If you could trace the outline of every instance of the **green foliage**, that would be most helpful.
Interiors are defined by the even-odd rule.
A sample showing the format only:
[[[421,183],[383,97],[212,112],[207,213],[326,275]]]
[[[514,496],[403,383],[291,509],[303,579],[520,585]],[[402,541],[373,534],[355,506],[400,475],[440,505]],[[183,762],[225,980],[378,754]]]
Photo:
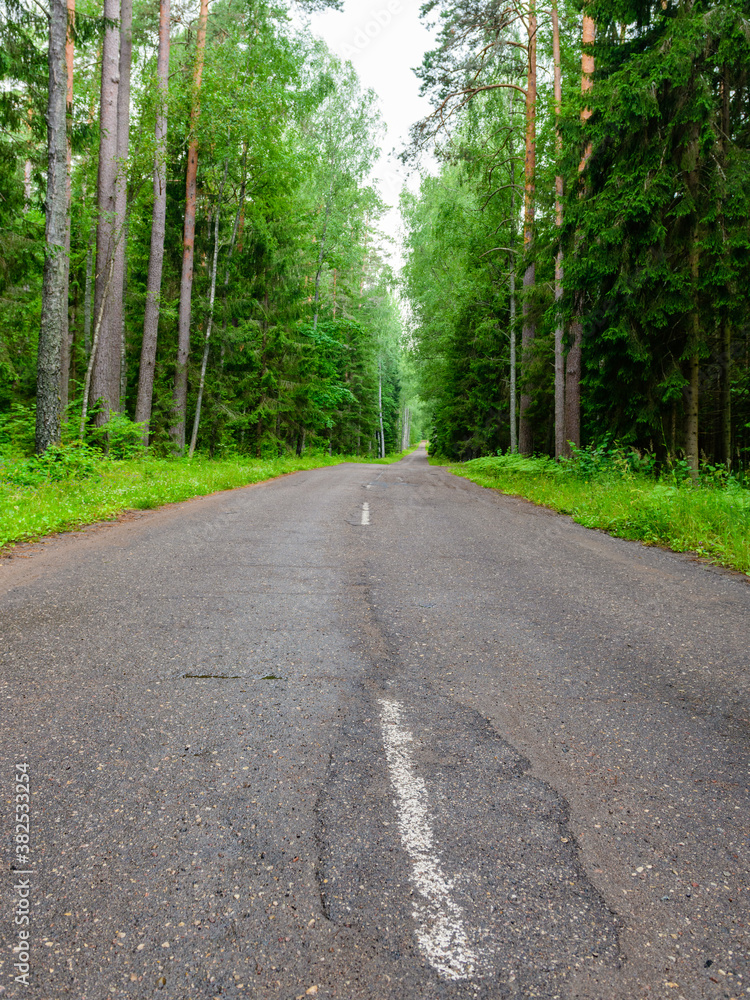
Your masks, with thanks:
[[[584,317],[586,381],[584,409],[590,436],[604,428],[635,445],[674,455],[683,447],[688,359],[697,353],[701,361],[701,450],[715,456],[720,423],[722,380],[747,349],[748,326],[740,292],[750,277],[750,238],[746,224],[750,206],[750,138],[746,126],[750,48],[746,27],[746,7],[726,0],[710,5],[643,5],[636,24],[622,34],[622,4],[601,0],[591,6],[597,21],[596,80],[591,99],[593,113],[582,135],[576,107],[571,106],[565,127],[569,176],[578,168],[582,140],[593,144],[584,185],[570,184],[566,209],[566,291],[569,314],[578,309]],[[740,394],[733,391],[733,435],[740,450],[748,445],[743,426],[750,414]],[[721,335],[723,326],[731,328],[733,345],[727,358]]]
[[[34,450],[35,436],[35,408],[18,402],[12,402],[8,410],[0,413],[0,458],[12,458],[30,454]]]
[[[87,437],[112,459],[117,460],[124,460],[134,457],[143,450],[144,425],[130,420],[127,414],[116,411],[110,411],[109,418],[106,423],[99,426],[91,425],[87,432]]]
[[[584,7],[596,22],[594,89],[580,94],[581,4],[560,3],[563,95],[561,118],[546,74],[541,73],[536,108],[535,232],[521,259],[517,230],[523,195],[522,146],[525,122],[522,99],[514,107],[507,86],[523,85],[524,68],[512,55],[525,40],[518,12],[486,0],[471,7],[458,0],[428,0],[421,12],[438,19],[438,48],[427,54],[419,75],[436,108],[431,121],[415,131],[415,146],[436,135],[440,175],[424,182],[418,197],[404,197],[408,257],[404,285],[414,319],[413,340],[420,390],[432,410],[432,449],[447,457],[464,458],[508,448],[508,276],[515,266],[519,317],[523,307],[537,334],[519,370],[518,389],[527,395],[536,450],[554,453],[553,335],[559,321],[565,326],[564,349],[570,348],[569,326],[574,317],[583,324],[582,442],[600,441],[603,432],[676,471],[686,448],[690,364],[699,362],[699,453],[741,469],[750,457],[748,366],[750,332],[743,292],[750,279],[750,129],[750,38],[745,0],[712,0],[699,4],[638,0],[594,0]],[[537,37],[540,65],[551,63],[551,31],[542,14]],[[553,298],[554,262],[563,249],[563,300]],[[564,227],[558,226],[555,177],[564,181]],[[521,275],[527,262],[535,265],[535,286],[520,292]],[[447,120],[451,138],[438,130]]]
[[[425,178],[418,198],[404,194],[401,207],[407,230],[407,259],[403,279],[413,314],[412,359],[417,390],[430,407],[432,420],[431,441],[434,453],[454,458],[467,458],[507,447],[509,436],[508,376],[509,336],[508,255],[500,249],[512,244],[509,191],[505,190],[488,199],[484,185],[493,161],[483,162],[482,149],[495,125],[494,116],[504,114],[500,98],[487,98],[481,119],[468,125],[459,161],[445,163],[440,178]]]
[[[84,443],[77,442],[72,444],[51,446],[41,455],[35,455],[30,458],[7,464],[0,468],[0,479],[7,483],[17,486],[35,486],[48,482],[60,482],[66,480],[90,477],[99,471],[102,459],[101,452]]]

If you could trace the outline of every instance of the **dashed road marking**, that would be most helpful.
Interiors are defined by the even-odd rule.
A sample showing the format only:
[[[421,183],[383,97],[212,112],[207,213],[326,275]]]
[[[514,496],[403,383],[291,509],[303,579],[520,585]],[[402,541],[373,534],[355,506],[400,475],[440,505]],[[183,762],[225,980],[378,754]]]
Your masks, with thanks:
[[[362,525],[366,525],[370,524],[369,504],[366,502],[362,504],[361,523]]]
[[[419,946],[426,958],[442,977],[452,980],[465,979],[477,974],[481,955],[470,945],[463,921],[463,911],[451,897],[452,882],[443,872],[440,858],[435,848],[429,813],[428,792],[424,780],[415,773],[410,747],[414,737],[401,723],[402,706],[396,701],[380,699],[382,736],[392,784],[396,794],[396,804],[401,842],[412,863],[411,881],[421,898],[415,901],[413,912]]]

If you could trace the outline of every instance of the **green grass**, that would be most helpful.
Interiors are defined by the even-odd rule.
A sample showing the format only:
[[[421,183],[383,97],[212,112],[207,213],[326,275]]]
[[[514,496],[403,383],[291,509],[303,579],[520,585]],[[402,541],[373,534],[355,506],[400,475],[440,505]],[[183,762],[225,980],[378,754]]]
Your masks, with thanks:
[[[679,481],[632,472],[621,462],[585,477],[576,468],[575,463],[560,465],[548,459],[506,455],[448,465],[451,471],[480,485],[522,497],[570,516],[581,525],[604,530],[616,536],[662,546],[679,552],[690,551],[715,563],[750,574],[750,491],[730,479],[722,483],[707,477],[694,486],[690,479]]]
[[[93,472],[59,480],[45,479],[32,485],[17,485],[8,481],[20,463],[6,463],[0,470],[0,547],[116,517],[128,509],[151,509],[167,504],[267,480],[292,472],[351,462],[370,462],[384,464],[396,461],[408,452],[379,459],[318,454],[297,458],[210,460],[203,458],[162,460],[149,458],[123,461],[97,461]]]

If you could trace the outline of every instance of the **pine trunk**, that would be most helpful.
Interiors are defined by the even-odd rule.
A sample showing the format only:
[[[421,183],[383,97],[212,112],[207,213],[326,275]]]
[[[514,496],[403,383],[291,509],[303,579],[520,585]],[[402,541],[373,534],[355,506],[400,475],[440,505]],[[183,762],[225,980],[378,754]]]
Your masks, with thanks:
[[[580,305],[576,310],[576,318],[571,322],[569,332],[571,341],[566,358],[565,368],[564,441],[563,454],[570,455],[571,451],[570,444],[580,447],[581,438],[580,429],[580,388],[582,353],[582,342],[583,326],[579,317]]]
[[[118,409],[120,389],[120,328],[118,322],[113,322],[111,304],[113,296],[112,272],[118,235],[116,209],[118,94],[119,84],[119,23],[120,7],[118,0],[104,0],[103,15],[106,21],[102,53],[100,105],[100,141],[97,192],[98,215],[94,309],[98,331],[96,352],[92,353],[93,363],[89,397],[96,403],[101,403],[102,409],[97,416],[97,423],[101,425],[109,419],[109,411]]]
[[[510,450],[513,455],[518,452],[517,403],[516,395],[517,385],[516,330],[516,267],[515,244],[515,151],[513,139],[513,132],[511,128],[510,137],[511,146],[510,169],[511,193],[510,248],[509,262],[510,266],[509,280],[510,340],[510,356],[509,360],[510,394],[509,404],[510,418]],[[515,91],[511,91],[511,122],[513,122],[513,115],[515,100]]]
[[[721,321],[721,359],[720,382],[720,447],[721,461],[726,465],[727,469],[731,469],[732,459],[731,379],[732,359],[732,331],[729,317],[725,314]],[[721,95],[722,99],[721,122],[720,155],[722,169],[726,172],[726,146],[731,129],[730,114],[730,99],[731,89],[726,63],[723,68],[723,78],[721,84]],[[723,245],[728,246],[723,200],[719,205],[719,215],[721,222]]]
[[[732,464],[731,409],[731,368],[732,340],[731,327],[728,320],[724,319],[722,326],[721,404],[721,459],[729,470]]]
[[[575,319],[571,324],[570,333],[572,342],[567,355],[565,370],[565,430],[563,448],[563,454],[570,454],[570,444],[580,447],[581,442],[580,423],[583,325],[580,317],[582,308],[580,297],[576,297]],[[587,49],[594,45],[595,37],[595,22],[584,10],[582,28],[582,62],[581,93],[585,94],[593,87],[594,57]],[[583,175],[592,151],[592,145],[587,143],[579,167],[579,175]],[[581,120],[585,122],[591,115],[590,107],[584,107],[581,112]]]
[[[65,48],[67,77],[66,98],[66,235],[65,245],[66,287],[69,289],[71,225],[71,173],[72,155],[71,136],[73,93],[74,45],[73,33],[75,13],[75,0],[67,0],[67,23]],[[70,364],[72,343],[72,332],[69,328],[69,315],[66,307],[61,330],[61,371],[60,400],[61,418],[65,420],[69,397]]]
[[[133,0],[121,0],[120,29],[119,80],[117,107],[117,171],[115,204],[117,236],[112,284],[111,323],[115,329],[120,356],[117,410],[124,409],[125,354],[124,321],[124,295],[126,284],[127,197],[127,164],[129,152],[130,90],[132,53],[132,18]]]
[[[68,227],[67,199],[66,56],[67,11],[66,0],[51,0],[50,15],[48,69],[49,88],[47,112],[47,137],[48,159],[45,232],[45,256],[42,295],[42,308],[37,365],[36,452],[41,454],[60,439],[60,370],[61,332],[68,304],[67,273],[65,246]]]
[[[197,173],[198,151],[197,125],[200,113],[200,91],[203,67],[208,9],[208,0],[201,0],[196,48],[196,57],[193,81],[193,103],[191,111],[191,137],[189,147],[186,180],[186,195],[183,240],[183,254],[178,323],[178,344],[174,388],[173,425],[170,434],[179,453],[184,452],[187,394],[187,374],[190,346],[191,300],[193,278],[195,227],[197,196]]]
[[[93,279],[94,255],[95,231],[92,225],[88,240],[86,263],[86,271],[84,295],[84,352],[87,358],[90,354],[91,346],[92,291]]]
[[[697,226],[691,235],[690,260],[690,273],[693,286],[693,308],[689,318],[689,350],[686,395],[685,436],[685,456],[689,466],[692,479],[697,482],[699,468],[699,402],[700,356],[699,350],[700,336],[700,319],[698,307],[697,284],[699,276],[699,263],[700,259]],[[693,173],[697,177],[697,168]],[[695,145],[697,157],[697,141]]]
[[[700,253],[697,203],[699,198],[700,166],[700,147],[699,126],[697,122],[692,125],[690,137],[683,161],[687,165],[686,182],[693,204],[693,211],[689,247],[689,263],[691,287],[691,309],[687,325],[687,347],[688,357],[687,392],[685,422],[685,456],[689,466],[692,479],[697,482],[699,467],[699,396],[701,328],[700,319],[698,285],[700,273]]]
[[[157,82],[158,98],[155,129],[155,153],[153,177],[153,194],[152,225],[143,336],[140,362],[138,395],[134,420],[144,423],[144,447],[148,446],[148,439],[152,405],[164,251],[166,208],[167,111],[170,38],[170,0],[161,0],[159,22],[159,45],[157,63]]]
[[[688,360],[688,376],[685,433],[685,452],[692,479],[696,481],[698,477],[699,461],[699,386],[700,366],[698,353],[694,352]]]
[[[529,12],[528,70],[526,100],[525,183],[524,224],[524,253],[526,264],[523,281],[524,290],[523,305],[522,349],[523,380],[524,386],[520,400],[519,427],[519,452],[527,455],[533,453],[533,435],[528,413],[532,400],[529,383],[529,368],[531,363],[533,342],[535,338],[535,326],[531,317],[531,293],[535,283],[535,264],[532,256],[533,250],[535,193],[537,76],[536,53],[537,24],[535,0],[531,0]]]
[[[557,310],[554,345],[555,395],[555,459],[563,456],[565,449],[565,370],[563,348],[564,325],[560,311],[560,304],[563,294],[563,253],[561,245],[556,255],[554,296]],[[562,151],[562,139],[559,127],[562,97],[561,84],[561,62],[559,24],[557,1],[553,0],[552,5],[554,80],[554,90],[556,125],[556,152],[559,161]],[[563,178],[558,174],[555,178],[555,209],[557,230],[561,233],[563,221]]]

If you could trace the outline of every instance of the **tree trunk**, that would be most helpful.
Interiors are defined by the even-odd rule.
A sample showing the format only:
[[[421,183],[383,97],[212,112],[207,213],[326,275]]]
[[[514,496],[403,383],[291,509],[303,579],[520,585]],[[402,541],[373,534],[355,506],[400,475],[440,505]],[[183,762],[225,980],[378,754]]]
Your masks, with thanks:
[[[65,245],[66,287],[69,289],[71,225],[71,174],[72,152],[71,142],[72,120],[74,54],[74,40],[73,33],[75,13],[75,0],[67,0],[67,23],[65,51],[67,76],[66,101],[66,231]],[[64,312],[61,330],[61,369],[60,402],[61,418],[65,419],[69,398],[70,363],[72,342],[72,333],[69,328],[69,317],[67,307]]]
[[[556,320],[554,342],[555,397],[555,459],[563,456],[565,449],[565,370],[563,348],[564,324],[559,310],[563,292],[563,252],[560,244],[555,261],[555,280],[554,295],[556,306]],[[559,126],[562,99],[561,84],[561,65],[559,23],[557,1],[553,0],[552,5],[554,80],[554,90],[556,125],[556,152],[559,161],[562,151],[562,138]],[[555,175],[555,207],[557,232],[561,232],[563,223],[563,179],[561,175]]]
[[[697,288],[700,256],[698,242],[697,225],[692,228],[689,256],[693,306],[689,319],[688,336],[688,374],[686,391],[685,454],[693,481],[697,481],[699,470],[699,432],[700,322]],[[695,169],[690,172],[688,183],[693,194],[697,195],[698,173],[697,164],[698,152],[697,129],[694,144]]]
[[[115,262],[112,281],[111,320],[116,332],[120,356],[118,395],[118,410],[124,409],[125,353],[124,318],[124,297],[126,282],[127,200],[127,164],[129,152],[130,90],[132,54],[132,16],[133,0],[121,0],[120,31],[119,80],[117,107],[117,173],[115,207],[118,236],[115,251]]]
[[[535,193],[537,68],[536,61],[536,42],[537,24],[535,0],[531,0],[529,12],[528,73],[526,99],[525,182],[524,221],[524,253],[526,264],[523,281],[524,288],[522,340],[523,388],[520,401],[519,426],[519,451],[523,454],[531,454],[533,450],[533,437],[528,412],[532,397],[528,383],[528,370],[531,363],[533,342],[535,338],[535,326],[531,318],[531,292],[535,283],[535,264],[532,257],[533,249]]]
[[[516,454],[518,450],[517,405],[516,393],[517,389],[516,330],[516,284],[515,229],[515,144],[513,140],[513,130],[511,127],[510,136],[511,147],[510,166],[511,196],[510,229],[510,267],[509,282],[510,304],[510,397],[509,401],[510,421],[510,450],[512,454]],[[511,124],[513,124],[513,116],[515,100],[515,91],[511,91]]]
[[[49,25],[49,88],[47,114],[47,136],[48,160],[45,233],[45,256],[42,295],[42,311],[38,349],[37,374],[36,451],[40,454],[60,440],[60,359],[63,319],[68,307],[67,273],[65,243],[68,227],[66,205],[67,148],[66,135],[66,60],[65,49],[67,25],[66,0],[51,0]]]
[[[79,438],[83,441],[89,400],[93,369],[96,361],[104,311],[114,269],[114,256],[109,261],[108,270],[101,306],[95,323],[90,356],[85,379],[79,434]]]
[[[563,454],[570,456],[571,452],[570,443],[580,448],[581,437],[580,430],[580,388],[582,353],[582,340],[583,326],[579,317],[580,305],[576,309],[576,318],[571,322],[569,331],[571,342],[566,359],[565,367],[564,440]]]
[[[727,469],[731,469],[732,460],[731,379],[732,349],[732,335],[730,321],[725,312],[721,320],[721,360],[720,383],[720,456]],[[728,68],[725,62],[721,86],[722,108],[721,112],[720,157],[722,168],[726,173],[726,146],[730,131],[730,97],[731,89],[728,77]],[[718,207],[724,248],[728,247],[723,200]],[[730,287],[729,292],[736,290]]]
[[[516,346],[516,313],[515,262],[513,256],[510,274],[510,356],[509,362],[510,366],[510,397],[509,401],[510,419],[510,452],[515,455],[518,451],[517,404],[517,369]]]
[[[151,415],[160,305],[160,298],[164,251],[166,208],[167,111],[170,38],[170,0],[160,0],[159,31],[159,45],[157,63],[157,108],[155,128],[155,153],[153,177],[153,194],[152,225],[143,336],[140,362],[138,393],[134,421],[144,424],[144,448],[148,445],[149,427]]]
[[[32,186],[32,163],[30,159],[26,159],[24,165],[24,211],[29,212],[31,208]],[[32,151],[34,142],[32,129],[33,117],[33,106],[30,100],[27,110],[28,131],[29,137],[29,150]]]
[[[97,416],[97,422],[100,426],[109,419],[109,411],[119,408],[120,382],[120,323],[112,313],[113,284],[111,275],[114,265],[115,250],[119,236],[116,209],[118,97],[119,81],[119,47],[120,37],[118,27],[120,8],[119,0],[104,0],[103,14],[106,22],[102,52],[100,118],[100,144],[97,189],[98,216],[94,313],[99,327],[97,349],[92,355],[94,362],[92,372],[90,394],[95,403],[101,401],[103,409]]]
[[[699,354],[695,351],[688,360],[688,376],[685,433],[685,452],[690,471],[691,477],[695,482],[698,478],[699,462],[699,377],[700,373]],[[698,316],[693,316],[694,322]]]
[[[379,416],[380,438],[380,457],[385,458],[384,430],[382,406],[382,364],[379,359],[378,366],[378,406]]]
[[[595,66],[593,53],[588,51],[595,43],[596,28],[594,20],[584,10],[582,24],[582,64],[581,93],[585,95],[592,89]],[[591,155],[592,147],[590,141],[586,146],[582,160],[578,167],[581,174],[586,166]],[[590,118],[592,113],[590,107],[586,106],[581,110],[581,121],[585,122]]]
[[[92,291],[93,275],[95,232],[92,224],[88,240],[86,263],[86,272],[84,296],[84,352],[86,357],[89,358],[91,346]]]
[[[214,249],[209,300],[209,308],[197,400],[189,451],[189,459],[193,456],[196,444],[198,432],[209,349],[210,339],[213,321],[216,282],[218,262],[219,244],[219,231],[221,204],[228,171],[229,162],[227,158],[224,167],[224,172],[218,195],[215,217],[214,230]]]
[[[582,340],[583,328],[580,316],[582,308],[580,297],[576,298],[575,319],[571,324],[570,333],[572,341],[566,360],[565,381],[565,429],[563,453],[570,454],[570,442],[578,448],[581,442],[580,425],[580,411],[582,364]],[[585,50],[591,47],[595,40],[595,22],[584,10],[582,28],[582,66],[581,89],[583,95],[593,87],[594,56]],[[591,154],[592,146],[588,142],[579,165],[579,175],[583,174]],[[585,106],[581,112],[581,121],[586,121],[591,115],[591,109]]]
[[[197,195],[197,174],[198,146],[197,125],[200,113],[200,91],[203,67],[208,9],[208,0],[201,0],[196,48],[196,57],[193,80],[193,103],[191,111],[191,137],[189,146],[186,180],[186,199],[183,238],[183,254],[178,323],[178,345],[174,387],[173,425],[170,434],[179,453],[184,452],[187,393],[187,373],[190,345],[191,301],[193,277],[195,226]]]
[[[731,365],[732,343],[731,327],[728,319],[724,318],[722,325],[721,400],[721,459],[729,470],[732,464],[731,433]]]
[[[691,128],[690,138],[684,157],[686,168],[686,182],[693,204],[693,210],[688,249],[691,286],[691,302],[692,306],[687,325],[688,376],[685,430],[685,452],[692,479],[697,482],[699,467],[699,388],[700,366],[700,342],[701,336],[698,285],[700,266],[699,230],[697,204],[699,198],[700,164],[699,126],[696,121]]]

